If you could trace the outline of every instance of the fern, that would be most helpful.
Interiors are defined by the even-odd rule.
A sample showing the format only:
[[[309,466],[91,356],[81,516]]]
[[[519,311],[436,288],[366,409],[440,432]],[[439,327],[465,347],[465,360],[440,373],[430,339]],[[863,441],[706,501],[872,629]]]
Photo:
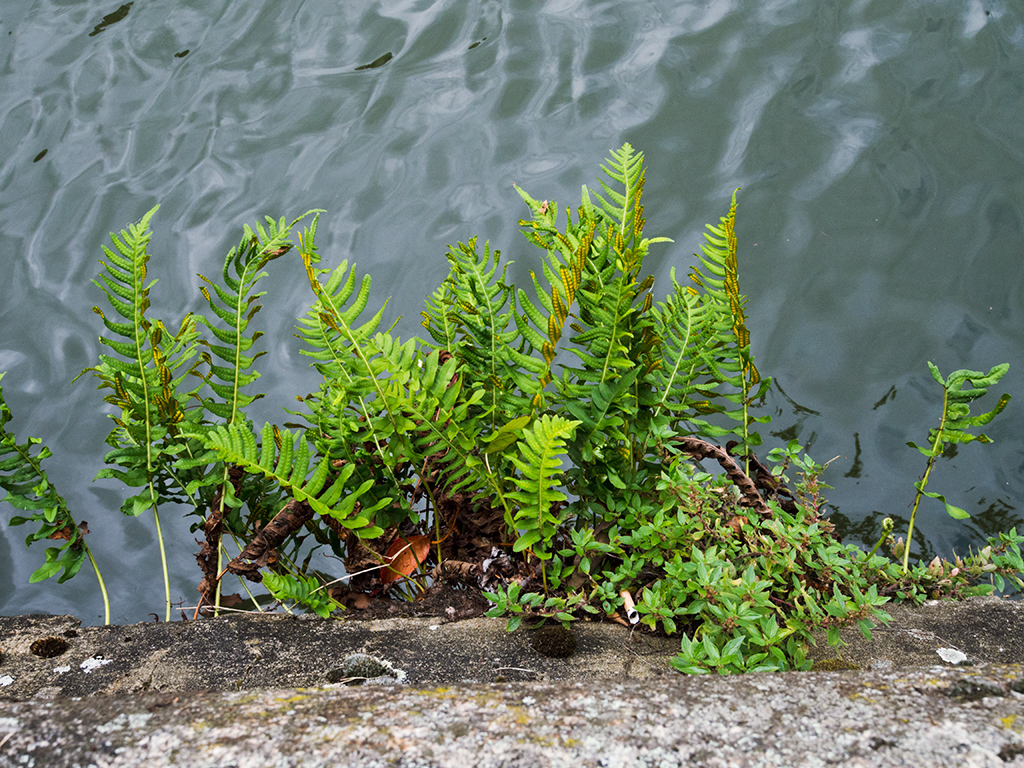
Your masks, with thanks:
[[[929,444],[926,448],[909,441],[908,446],[915,448],[928,459],[922,479],[913,484],[917,491],[914,499],[908,528],[907,541],[903,554],[903,573],[908,571],[910,550],[916,515],[922,495],[942,501],[948,515],[955,519],[967,519],[969,515],[966,511],[949,503],[943,495],[925,490],[934,464],[949,444],[977,442],[988,443],[992,440],[984,434],[974,434],[970,430],[988,423],[1004,410],[1012,397],[1004,393],[991,411],[974,416],[970,416],[970,403],[986,395],[988,387],[997,383],[1008,371],[1009,365],[1005,363],[994,367],[987,373],[968,370],[957,370],[944,379],[936,366],[929,361],[928,366],[933,379],[943,388],[943,405],[939,426],[928,431]],[[965,389],[969,381],[971,386]]]
[[[739,438],[739,452],[746,453],[761,442],[760,436],[751,430],[751,423],[769,421],[771,417],[753,417],[750,412],[750,404],[764,396],[770,386],[770,378],[762,378],[754,363],[750,347],[750,335],[745,324],[744,306],[747,300],[739,292],[737,253],[735,230],[736,196],[734,191],[728,215],[721,218],[719,227],[709,225],[699,259],[704,269],[695,266],[689,275],[697,287],[689,287],[690,293],[702,303],[705,314],[704,329],[713,333],[710,343],[702,348],[700,357],[703,364],[699,372],[704,378],[703,393],[709,396],[700,409],[707,413],[719,412],[740,423],[732,429],[714,426],[702,419],[694,418],[692,422],[700,434],[715,438],[732,434]],[[723,398],[737,407],[731,408],[714,403],[713,397]],[[728,385],[730,391],[718,390],[720,384]]]
[[[639,201],[644,184],[643,161],[642,153],[634,154],[633,147],[627,143],[618,150],[612,150],[610,159],[601,167],[610,178],[622,186],[622,193],[602,181],[601,185],[611,201],[595,192],[595,196],[615,227],[615,236],[622,239],[622,250],[629,248],[635,236],[640,234],[637,222],[642,213]],[[586,194],[584,194],[584,206],[588,203]]]
[[[214,395],[202,399],[203,408],[215,418],[232,425],[244,417],[244,409],[264,394],[246,394],[243,389],[257,380],[260,374],[252,368],[255,362],[265,351],[249,354],[262,334],[258,332],[248,335],[249,324],[262,307],[259,300],[266,292],[255,292],[256,284],[268,274],[262,270],[272,261],[287,253],[293,247],[289,237],[292,229],[300,220],[317,211],[310,211],[290,223],[266,218],[266,227],[257,222],[255,231],[246,224],[240,243],[226,255],[222,270],[222,285],[202,275],[200,290],[218,323],[205,317],[196,318],[212,333],[213,340],[200,342],[208,351],[201,356],[210,368],[206,381]],[[243,502],[238,495],[243,488],[232,483],[227,466],[195,451],[187,444],[175,466],[178,482],[198,513],[209,515],[203,526],[207,543],[197,557],[207,576],[201,600],[210,600],[209,588],[214,592],[212,599],[216,610],[220,604],[220,574],[223,570],[221,538],[226,522],[229,532],[243,533],[241,522],[225,516],[229,507],[240,508]],[[198,490],[201,496],[201,502],[193,497]],[[315,233],[316,221],[315,217],[311,229]]]
[[[439,473],[437,484],[447,495],[462,491],[478,494],[486,493],[504,509],[507,521],[512,519],[503,480],[479,454],[485,433],[491,431],[493,408],[484,408],[489,395],[484,387],[467,383],[457,372],[461,370],[460,361],[453,357],[441,364],[441,354],[434,352],[424,355],[418,351],[413,339],[401,346],[387,335],[375,338],[374,346],[382,353],[374,370],[386,385],[386,397],[407,420],[408,430],[395,438],[405,444],[408,456],[428,460],[431,470]]]
[[[433,299],[428,301],[423,324],[442,350],[449,351],[463,362],[462,370],[488,392],[486,403],[493,415],[500,408],[506,410],[528,410],[530,399],[539,392],[540,386],[528,372],[540,373],[542,369],[533,359],[519,354],[515,348],[519,333],[512,325],[515,314],[515,296],[511,287],[504,282],[508,263],[498,272],[500,253],[485,243],[482,255],[478,252],[475,238],[448,250],[450,273]],[[527,373],[520,372],[519,363],[525,363]]]
[[[644,184],[643,156],[627,144],[602,166],[610,181],[600,181],[603,193],[592,193],[584,186],[575,223],[567,210],[564,231],[558,228],[556,204],[538,201],[519,190],[533,213],[533,221],[521,221],[527,240],[547,251],[541,265],[543,280],[532,274],[535,300],[521,290],[517,294],[524,313],[516,318],[526,346],[539,354],[550,369],[559,347],[574,354],[579,364],[562,368],[559,376],[546,371],[539,383],[553,381],[559,403],[582,425],[566,449],[573,465],[567,476],[570,487],[581,499],[572,506],[581,512],[624,486],[627,478],[639,471],[649,447],[645,439],[650,416],[645,407],[655,402],[651,374],[662,365],[655,317],[652,312],[651,277],[641,278],[644,259],[651,245],[668,238],[644,238],[643,207],[640,202]]]
[[[514,521],[520,532],[512,550],[519,552],[550,541],[554,536],[561,521],[552,511],[567,498],[558,488],[562,485],[560,455],[565,451],[565,439],[570,438],[580,422],[543,414],[524,434],[518,445],[519,455],[511,459],[522,475],[512,480],[520,489],[509,494],[510,499],[519,503],[520,507]],[[548,559],[552,554],[542,546],[533,551],[540,559]]]
[[[711,411],[709,397],[713,396],[717,382],[712,381],[709,385],[700,385],[699,378],[707,369],[706,361],[712,354],[717,341],[716,331],[720,307],[713,303],[700,301],[698,297],[679,285],[673,267],[670,277],[674,290],[664,301],[657,303],[653,311],[656,333],[661,343],[661,363],[652,374],[656,399],[652,405],[655,417],[665,412],[678,422],[696,413]]]
[[[351,464],[342,467],[335,477],[331,480],[331,459],[326,455],[313,462],[306,436],[264,424],[259,445],[250,429],[238,424],[222,425],[192,434],[213,450],[224,461],[240,467],[249,473],[260,473],[271,479],[298,501],[307,503],[315,512],[333,518],[347,528],[355,530],[362,537],[377,537],[384,531],[371,523],[370,515],[391,499],[383,499],[373,507],[356,512],[357,501],[371,488],[372,481],[366,481],[346,495],[347,482],[356,467]]]
[[[329,596],[315,578],[300,575],[294,576],[272,572],[268,572],[263,575],[263,583],[274,598],[283,602],[289,600],[310,610],[322,618],[328,618],[331,612],[341,606]]]
[[[318,450],[355,464],[369,449],[367,468],[358,472],[359,481],[376,480],[371,495],[379,500],[401,486],[401,465],[407,461],[398,444],[388,440],[389,435],[402,432],[403,416],[390,405],[384,395],[383,386],[374,374],[367,345],[379,326],[384,310],[383,306],[369,319],[360,324],[358,319],[368,304],[371,281],[369,276],[364,276],[357,291],[355,268],[344,261],[321,283],[310,251],[304,250],[302,255],[311,287],[317,299],[299,323],[299,336],[305,344],[300,353],[313,359],[313,365],[323,378],[318,393],[303,398],[313,423],[313,434]],[[399,495],[396,499],[402,514],[411,514],[408,501]]]
[[[255,285],[268,274],[262,271],[270,261],[288,252],[292,246],[289,240],[290,229],[313,210],[288,225],[284,219],[277,222],[267,216],[267,228],[258,223],[255,232],[246,225],[239,245],[228,253],[222,269],[223,288],[203,275],[198,276],[207,284],[199,288],[213,313],[226,327],[222,329],[205,318],[201,319],[219,343],[205,344],[221,364],[210,363],[211,375],[207,383],[219,399],[210,398],[204,399],[204,407],[227,423],[235,423],[242,408],[264,395],[246,395],[241,390],[259,378],[259,373],[251,368],[264,351],[251,356],[246,354],[262,334],[246,335],[250,321],[263,306],[257,302],[266,292],[254,292]]]
[[[110,622],[109,601],[102,575],[84,538],[89,529],[86,523],[77,523],[68,509],[65,500],[50,482],[41,463],[53,455],[44,445],[36,451],[42,440],[30,437],[24,444],[18,444],[14,435],[7,430],[7,425],[14,417],[3,396],[2,386],[0,386],[0,486],[8,493],[3,500],[17,509],[33,513],[26,517],[12,516],[8,522],[13,526],[34,522],[40,527],[26,538],[26,548],[36,541],[65,540],[62,547],[48,547],[45,552],[45,563],[30,576],[29,583],[35,583],[50,578],[62,571],[57,583],[63,583],[77,574],[87,557],[96,573],[105,609],[105,624]],[[6,373],[0,373],[1,382]]]
[[[120,408],[120,416],[113,417],[116,426],[106,441],[115,449],[104,458],[110,467],[103,470],[96,477],[114,477],[131,487],[144,487],[143,492],[126,500],[122,507],[124,514],[136,516],[152,508],[159,544],[166,596],[165,620],[170,620],[171,599],[165,549],[158,511],[163,483],[160,474],[175,458],[176,446],[173,441],[185,416],[188,401],[202,385],[201,378],[191,390],[183,387],[184,380],[195,371],[197,333],[194,319],[186,317],[178,334],[171,336],[160,321],[152,322],[147,315],[150,304],[149,293],[153,283],[147,283],[148,245],[151,236],[148,225],[158,206],[152,209],[137,223],[111,237],[116,250],[102,248],[107,260],[101,262],[105,270],[94,283],[104,292],[112,309],[123,320],[110,320],[99,307],[95,307],[110,335],[99,338],[115,355],[100,355],[100,364],[89,370],[101,381],[99,388],[109,388],[114,392],[103,399]]]
[[[299,352],[313,358],[315,368],[324,378],[320,394],[306,398],[306,404],[312,412],[318,427],[328,433],[338,404],[351,398],[357,400],[362,417],[369,414],[368,400],[382,391],[372,379],[370,364],[363,350],[365,343],[376,332],[383,314],[384,306],[371,318],[357,327],[356,322],[367,305],[371,283],[369,276],[363,276],[358,292],[355,291],[355,269],[344,260],[322,284],[318,277],[309,253],[304,251],[303,256],[309,281],[317,300],[304,317],[300,318],[299,335],[307,347]]]

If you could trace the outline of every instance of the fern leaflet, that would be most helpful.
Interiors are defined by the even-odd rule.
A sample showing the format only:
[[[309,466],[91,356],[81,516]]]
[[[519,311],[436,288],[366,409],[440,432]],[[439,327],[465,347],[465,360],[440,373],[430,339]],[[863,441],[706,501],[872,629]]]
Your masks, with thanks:
[[[562,485],[560,456],[565,450],[565,439],[570,438],[580,422],[546,414],[536,420],[531,428],[527,429],[518,444],[519,454],[511,459],[522,475],[511,479],[520,489],[509,494],[509,499],[520,504],[514,524],[520,532],[513,549],[518,552],[552,539],[561,521],[553,512],[557,504],[566,501],[566,495],[557,489]],[[543,560],[552,555],[542,547],[535,553]]]
[[[371,538],[383,534],[383,529],[373,525],[369,515],[391,500],[385,498],[372,507],[356,511],[355,507],[361,496],[371,488],[372,481],[365,482],[345,496],[346,485],[355,468],[354,464],[346,464],[332,480],[330,456],[325,455],[312,465],[308,442],[302,434],[293,435],[289,430],[278,430],[268,423],[263,427],[260,446],[249,428],[238,424],[218,426],[193,434],[225,461],[253,473],[260,473],[276,482],[298,501],[307,503],[316,513],[334,518],[347,528],[354,530],[359,536]],[[280,443],[279,453],[275,454],[276,440]]]

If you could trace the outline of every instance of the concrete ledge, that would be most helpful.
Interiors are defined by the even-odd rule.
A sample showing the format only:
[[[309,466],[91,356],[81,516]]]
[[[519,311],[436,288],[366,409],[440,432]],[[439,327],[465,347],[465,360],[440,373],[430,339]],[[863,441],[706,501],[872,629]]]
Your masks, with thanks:
[[[1024,765],[1024,669],[1017,665],[987,668],[847,673],[786,673],[715,678],[672,676],[654,680],[515,683],[432,688],[378,687],[267,690],[256,692],[170,693],[15,702],[0,707],[0,766],[53,766],[235,768],[246,766],[304,766],[487,768],[522,766],[660,766],[991,766]]]
[[[856,629],[845,630],[841,657],[822,642],[812,655],[821,666],[856,670],[710,678],[680,677],[667,666],[679,642],[609,624],[579,624],[576,650],[568,659],[538,655],[531,631],[504,632],[504,620],[391,619],[372,622],[261,616],[117,627],[81,627],[74,617],[0,617],[0,766],[322,766],[401,766],[882,765],[1024,765],[1024,604],[991,598],[892,609],[893,626],[876,629],[869,644]],[[353,654],[367,654],[391,663],[402,685],[345,687]]]

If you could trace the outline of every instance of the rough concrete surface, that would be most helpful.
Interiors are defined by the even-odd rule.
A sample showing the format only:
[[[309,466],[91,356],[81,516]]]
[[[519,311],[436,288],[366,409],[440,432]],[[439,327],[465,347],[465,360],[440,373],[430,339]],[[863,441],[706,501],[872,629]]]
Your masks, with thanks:
[[[312,620],[265,616],[166,624],[81,628],[73,617],[0,617],[0,766],[437,766],[547,766],[1024,765],[1024,603],[987,599],[892,609],[893,625],[875,630],[871,644],[848,630],[841,662],[860,671],[792,673],[715,678],[682,677],[666,667],[678,643],[610,624],[583,624],[576,629],[577,651],[566,660],[537,655],[529,630],[506,634],[503,620],[392,619],[374,622]],[[390,661],[403,684],[347,687],[346,659],[359,652]],[[835,650],[821,643],[814,653],[820,661],[835,657]],[[61,654],[45,659],[36,654],[56,650],[67,645]]]

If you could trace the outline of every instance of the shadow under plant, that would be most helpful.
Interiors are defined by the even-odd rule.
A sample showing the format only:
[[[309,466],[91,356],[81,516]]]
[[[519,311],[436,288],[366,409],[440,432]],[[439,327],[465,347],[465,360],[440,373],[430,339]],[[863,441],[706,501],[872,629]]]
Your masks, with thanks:
[[[871,553],[841,542],[822,512],[822,470],[795,442],[759,457],[756,405],[770,384],[754,364],[738,280],[735,193],[728,214],[708,230],[698,265],[660,301],[654,301],[653,277],[641,274],[648,249],[666,238],[644,238],[643,157],[627,144],[607,158],[599,192],[585,188],[575,213],[520,192],[533,216],[520,222],[527,238],[541,249],[540,267],[525,288],[509,284],[499,253],[473,239],[448,250],[449,275],[427,300],[422,322],[430,339],[402,340],[381,326],[382,310],[367,313],[371,281],[346,263],[321,270],[315,242],[318,212],[248,228],[227,257],[219,281],[200,276],[210,315],[187,315],[175,333],[150,315],[146,269],[152,212],[114,238],[97,282],[108,298],[110,317],[100,309],[108,352],[90,370],[116,410],[103,477],[117,478],[136,491],[121,507],[126,516],[152,515],[164,557],[159,511],[169,501],[188,505],[202,534],[200,608],[215,613],[245,600],[222,594],[222,577],[237,574],[254,608],[285,600],[323,616],[382,592],[413,596],[433,579],[480,589],[513,629],[525,620],[568,623],[586,615],[639,624],[682,638],[674,666],[686,673],[807,669],[806,651],[817,628],[838,644],[840,626],[856,624],[867,637],[889,601],[965,596],[1024,586],[1019,534],[1011,529],[968,558],[911,565],[908,544],[894,538],[890,519]],[[264,294],[257,289],[271,262],[297,250],[316,300],[297,326],[304,350],[323,379],[317,392],[302,397],[296,423],[255,427],[245,416],[256,383],[259,335],[248,328]],[[34,438],[20,445],[6,427],[12,415],[4,403],[0,412],[0,481],[12,505],[31,514],[10,521],[39,524],[26,542],[59,539],[31,580],[74,577],[87,557],[100,577],[80,527],[42,469],[49,452]],[[1006,373],[1004,364],[988,371],[931,372],[943,391],[942,417],[921,451],[928,459],[913,510],[924,495],[941,500],[954,518],[966,514],[926,487],[935,461],[949,444],[989,439],[972,431],[997,415],[1010,399],[1004,395],[990,412],[972,416],[969,407]],[[339,579],[310,567],[310,544],[342,558],[347,575]],[[254,596],[245,583],[261,583],[269,594]]]

